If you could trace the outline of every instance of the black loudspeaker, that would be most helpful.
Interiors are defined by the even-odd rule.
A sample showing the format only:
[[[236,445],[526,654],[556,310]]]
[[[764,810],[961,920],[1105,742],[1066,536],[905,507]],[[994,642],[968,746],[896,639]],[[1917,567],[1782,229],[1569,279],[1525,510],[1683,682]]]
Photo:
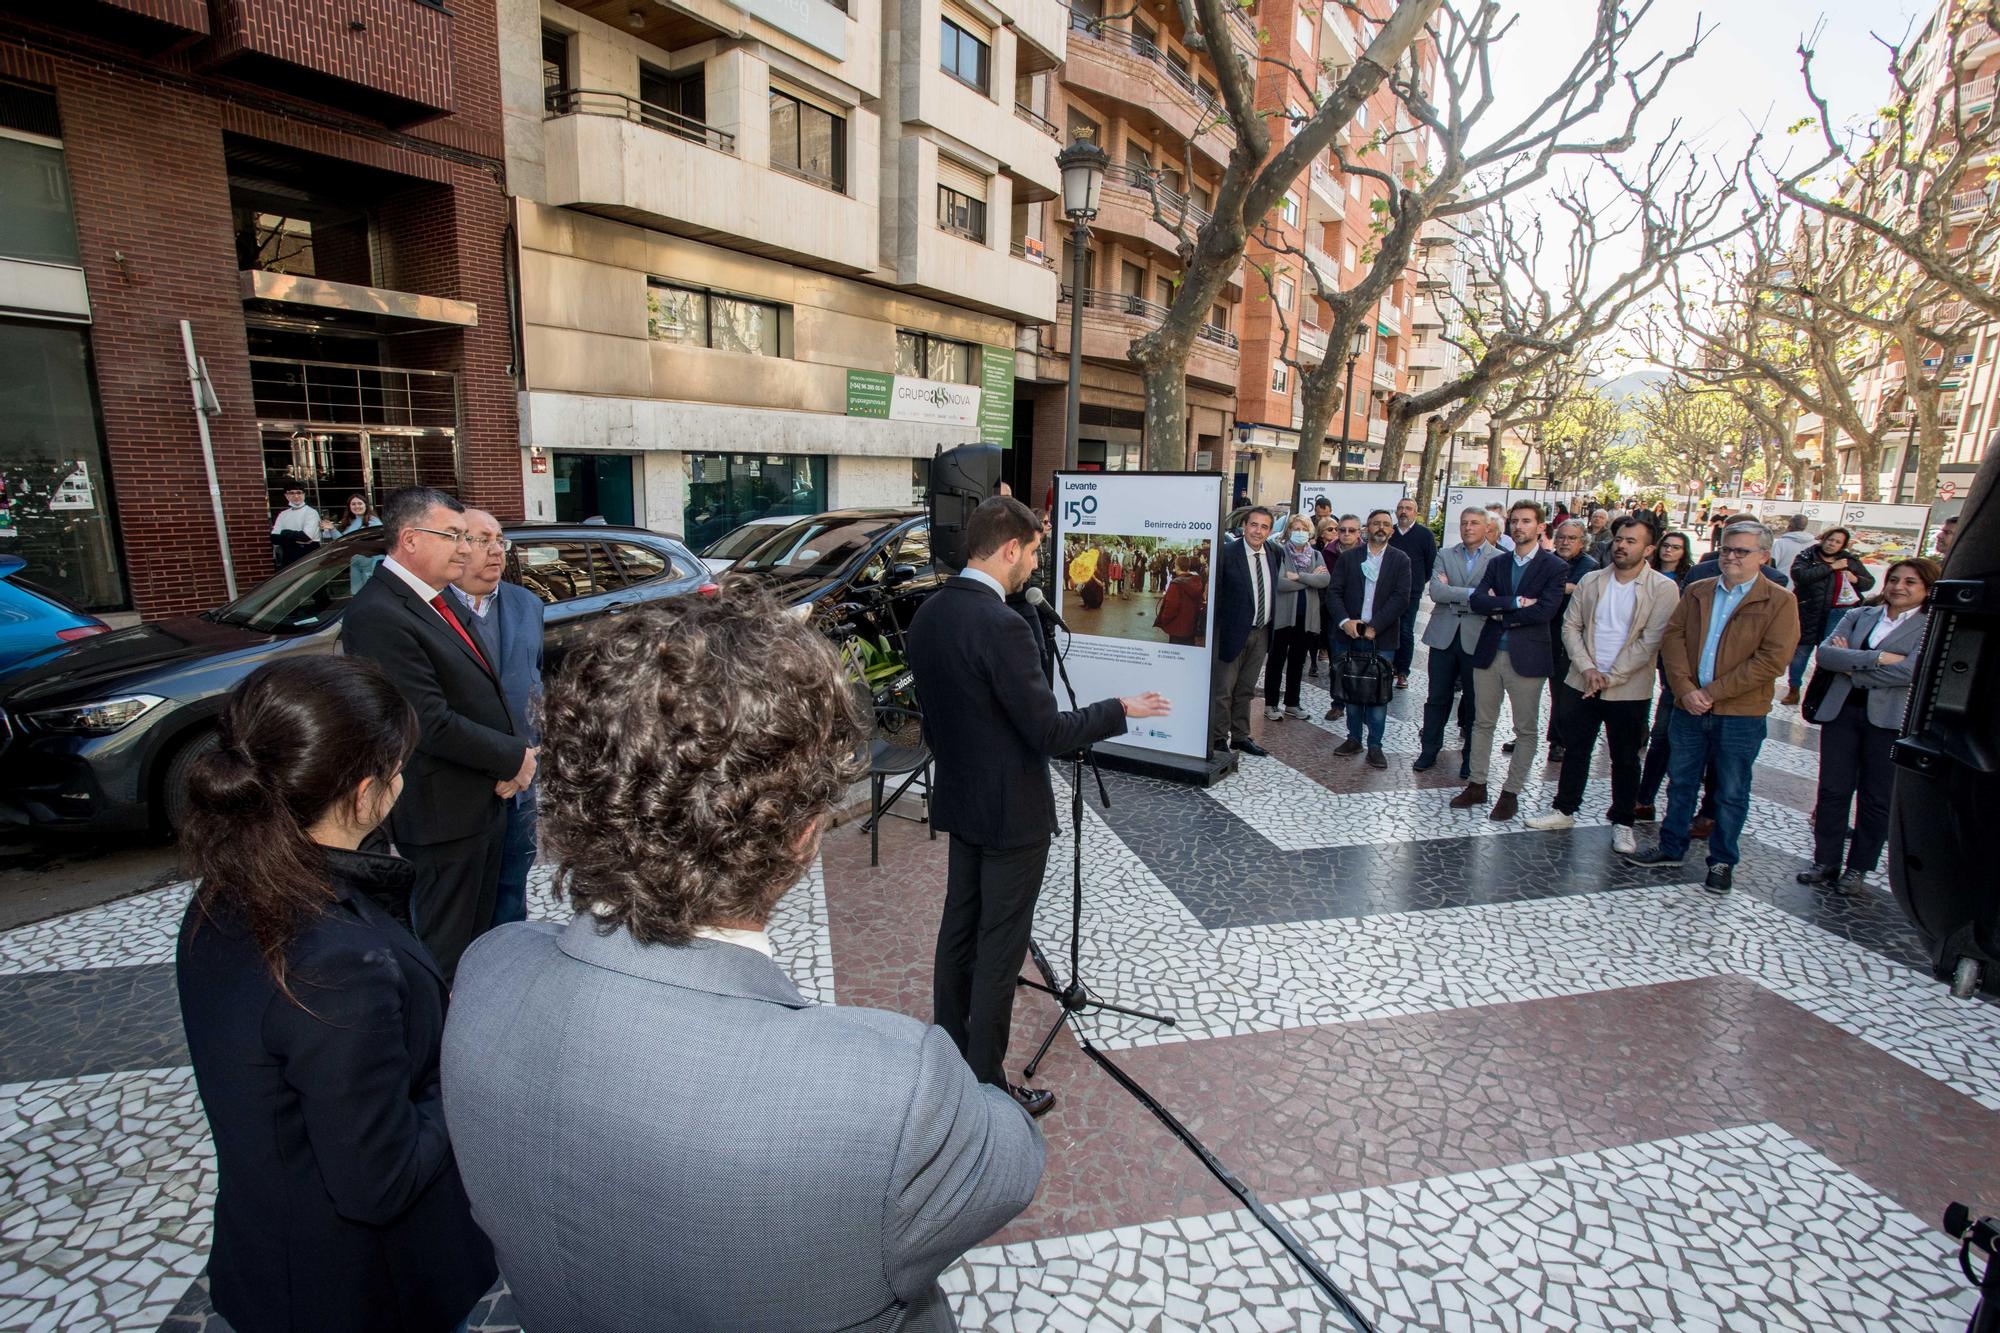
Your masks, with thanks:
[[[997,492],[1002,470],[1002,450],[989,444],[969,444],[938,452],[931,463],[927,493],[932,557],[938,567],[956,572],[963,569],[967,560],[965,528],[975,507]]]
[[[2000,808],[2000,451],[1990,452],[1968,498],[1944,577],[1932,588],[1927,635],[1913,683],[1903,731],[1892,750],[1895,768],[1888,865],[1897,900],[1932,952],[1932,971],[1964,995],[1979,987],[2000,993],[2000,872],[1995,869],[1995,832],[1988,824]]]

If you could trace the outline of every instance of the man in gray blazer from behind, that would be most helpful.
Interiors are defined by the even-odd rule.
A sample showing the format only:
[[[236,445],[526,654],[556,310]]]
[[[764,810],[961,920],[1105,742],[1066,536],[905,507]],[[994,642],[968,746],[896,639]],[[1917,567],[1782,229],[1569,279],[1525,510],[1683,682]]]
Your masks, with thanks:
[[[1424,590],[1433,605],[1422,639],[1430,649],[1427,665],[1429,684],[1420,738],[1420,751],[1412,770],[1422,772],[1434,766],[1443,744],[1445,722],[1451,713],[1453,693],[1459,693],[1458,719],[1461,742],[1461,778],[1466,777],[1467,741],[1474,722],[1473,657],[1485,620],[1472,612],[1468,600],[1488,564],[1499,552],[1490,518],[1483,509],[1468,506],[1458,518],[1461,541],[1438,554],[1434,572]]]
[[[773,957],[764,928],[776,903],[815,859],[821,830],[851,781],[859,719],[828,642],[752,585],[737,580],[715,597],[686,597],[630,614],[574,649],[545,695],[540,824],[578,914],[569,925],[505,924],[468,949],[458,973],[442,1058],[447,1121],[466,1188],[528,1327],[538,1333],[680,1330],[950,1330],[956,1325],[936,1278],[1030,1203],[1044,1166],[1044,1146],[1029,1117],[1003,1089],[979,1084],[943,1030],[895,1013],[808,1003]]]

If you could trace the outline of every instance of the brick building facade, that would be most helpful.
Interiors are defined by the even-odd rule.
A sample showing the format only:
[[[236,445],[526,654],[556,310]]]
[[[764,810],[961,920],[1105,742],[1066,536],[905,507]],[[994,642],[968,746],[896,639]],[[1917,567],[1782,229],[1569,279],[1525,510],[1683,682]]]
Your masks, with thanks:
[[[221,410],[208,422],[239,589],[271,571],[269,526],[285,482],[300,482],[326,510],[414,479],[438,482],[509,518],[521,513],[521,475],[505,254],[508,240],[494,0],[464,0],[447,9],[419,0],[75,0],[0,7],[0,181],[31,184],[35,205],[0,227],[0,458],[8,543],[44,584],[99,609],[132,608],[149,618],[212,608],[226,593],[179,323],[189,321]],[[75,402],[74,365],[84,366],[89,402]]]

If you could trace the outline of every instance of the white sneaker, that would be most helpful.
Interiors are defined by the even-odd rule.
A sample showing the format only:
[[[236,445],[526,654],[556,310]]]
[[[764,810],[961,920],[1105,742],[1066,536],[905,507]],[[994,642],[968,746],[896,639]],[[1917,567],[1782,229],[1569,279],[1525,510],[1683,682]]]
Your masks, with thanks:
[[[1566,830],[1574,827],[1575,821],[1573,817],[1559,811],[1553,811],[1547,814],[1530,819],[1524,824],[1527,828],[1539,831],[1551,831]]]
[[[1284,711],[1284,715],[1289,718],[1303,720],[1309,720],[1309,715],[1302,707],[1294,706],[1288,706]]]
[[[1267,721],[1275,722],[1280,720],[1283,716],[1283,712],[1279,707],[1271,706],[1264,709],[1264,714]]]
[[[1629,826],[1619,826],[1613,825],[1612,846],[1615,853],[1629,854],[1636,852],[1636,841],[1634,830]]]

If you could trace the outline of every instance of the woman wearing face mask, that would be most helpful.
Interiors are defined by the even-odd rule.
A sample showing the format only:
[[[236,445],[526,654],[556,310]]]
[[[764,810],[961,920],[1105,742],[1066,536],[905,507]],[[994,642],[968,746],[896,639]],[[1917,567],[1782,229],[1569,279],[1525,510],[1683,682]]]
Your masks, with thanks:
[[[1848,550],[1852,536],[1846,528],[1834,527],[1821,533],[1818,545],[1802,551],[1794,561],[1790,574],[1798,604],[1800,639],[1790,667],[1784,704],[1795,705],[1800,701],[1799,690],[1816,647],[1842,615],[1862,604],[1864,594],[1874,587],[1874,576]]]
[[[212,1133],[218,1172],[210,1277],[213,1305],[235,1330],[443,1333],[458,1326],[496,1279],[493,1251],[472,1217],[446,1134],[438,1063],[448,994],[429,953],[383,904],[406,910],[414,869],[399,858],[356,850],[393,806],[417,731],[416,715],[377,666],[352,656],[310,656],[265,665],[237,687],[221,719],[218,748],[197,762],[190,776],[190,819],[182,840],[197,887],[181,925],[177,953],[178,992],[194,1077]]]
[[[1273,628],[1264,688],[1267,721],[1276,721],[1285,715],[1302,719],[1308,716],[1300,706],[1300,686],[1306,658],[1316,643],[1323,642],[1319,591],[1327,587],[1331,578],[1322,551],[1314,546],[1311,520],[1303,514],[1294,514],[1286,521],[1272,621]]]
[[[1822,725],[1818,787],[1814,821],[1814,865],[1796,876],[1799,883],[1856,890],[1877,867],[1888,830],[1893,769],[1889,750],[1901,724],[1927,618],[1924,602],[1940,571],[1932,560],[1912,557],[1893,564],[1884,576],[1882,596],[1873,604],[1845,613],[1832,636],[1816,646],[1817,671],[1830,673],[1828,687],[1810,719]],[[1850,835],[1849,808],[1856,810]]]

